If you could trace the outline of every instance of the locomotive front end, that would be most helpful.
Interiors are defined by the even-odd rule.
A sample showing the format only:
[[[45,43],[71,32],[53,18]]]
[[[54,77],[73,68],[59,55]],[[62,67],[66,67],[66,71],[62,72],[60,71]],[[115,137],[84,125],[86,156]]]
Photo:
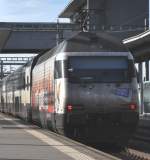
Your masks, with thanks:
[[[126,53],[96,53],[90,54],[82,53],[71,56],[68,56],[68,58],[65,62],[65,71],[66,82],[64,86],[66,86],[65,101],[64,105],[65,109],[65,124],[66,132],[85,141],[92,142],[103,142],[126,143],[129,138],[134,133],[138,120],[138,108],[139,106],[137,85],[135,68],[131,54],[124,52]]]

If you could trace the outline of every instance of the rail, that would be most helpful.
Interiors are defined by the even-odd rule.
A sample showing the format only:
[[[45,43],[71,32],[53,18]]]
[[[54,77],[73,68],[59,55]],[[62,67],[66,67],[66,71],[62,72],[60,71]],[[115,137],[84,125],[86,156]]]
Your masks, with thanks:
[[[147,143],[150,143],[150,117],[149,116],[147,117],[144,118],[144,116],[140,121],[139,125],[137,129],[137,131],[134,137],[134,139],[137,139]]]

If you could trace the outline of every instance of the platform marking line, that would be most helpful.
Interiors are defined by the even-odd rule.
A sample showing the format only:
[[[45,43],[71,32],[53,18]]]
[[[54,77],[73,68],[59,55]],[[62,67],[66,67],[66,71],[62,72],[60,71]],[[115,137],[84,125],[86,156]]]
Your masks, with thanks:
[[[83,153],[82,153],[75,149],[71,147],[67,146],[66,146],[62,143],[47,136],[42,133],[39,132],[34,130],[24,129],[23,130],[37,138],[47,144],[58,150],[68,156],[74,159],[75,160],[96,160],[96,159],[90,156],[88,156]],[[19,126],[21,125],[17,122],[14,122],[13,119],[7,118],[4,117],[4,120],[12,120],[12,123],[17,124],[15,125]],[[106,157],[102,156],[101,160],[103,160],[103,158],[106,159]],[[26,125],[22,125],[20,126],[24,126]]]
[[[53,147],[62,152],[68,156],[76,160],[95,160],[95,159],[80,152],[72,148],[73,147],[64,146],[64,144],[49,137],[41,133],[34,130],[29,130],[25,129],[25,131],[29,133],[35,137],[39,139],[45,143],[46,143],[53,146]]]
[[[99,160],[122,160],[119,158],[115,157],[111,155],[107,155],[107,154],[102,152],[101,154],[100,152],[100,157],[97,158],[96,159],[83,153],[82,153],[75,149],[69,146],[66,146],[62,143],[49,137],[42,133],[38,131],[32,129],[31,131],[30,126],[34,126],[32,125],[28,126],[23,124],[18,123],[20,122],[13,121],[16,119],[8,118],[7,118],[3,116],[3,119],[6,120],[10,120],[12,123],[21,128],[22,127],[23,127],[22,131],[23,130],[28,133],[32,135],[38,139],[44,142],[45,143],[46,143],[56,149],[70,157],[76,160],[97,160],[99,158],[101,159]],[[35,126],[38,128],[40,127]]]

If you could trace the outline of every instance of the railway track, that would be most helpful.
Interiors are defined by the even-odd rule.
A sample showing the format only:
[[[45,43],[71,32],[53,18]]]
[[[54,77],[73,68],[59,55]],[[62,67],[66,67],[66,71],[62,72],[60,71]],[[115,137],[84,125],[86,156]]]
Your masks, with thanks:
[[[142,148],[143,150],[142,151],[135,147],[134,148],[134,149],[129,147],[125,148],[120,148],[112,146],[110,146],[100,147],[103,145],[95,146],[93,145],[92,147],[97,149],[98,150],[102,150],[102,151],[115,157],[122,160],[150,160],[150,148],[149,151],[145,150],[144,146],[141,146],[144,148]]]
[[[139,125],[135,134],[133,138],[132,137],[132,141],[131,139],[129,143],[130,148],[132,148],[136,150],[138,150],[142,152],[145,152],[150,153],[150,122],[149,124],[150,120],[142,119],[141,118]]]
[[[138,149],[129,148],[119,149],[121,148],[117,148],[113,149],[115,148],[109,146],[107,149],[106,145],[104,148],[100,146],[101,147],[96,146],[94,147],[93,144],[91,148],[94,148],[97,150],[104,152],[104,153],[112,155],[114,157],[118,158],[120,160],[150,160],[150,153],[138,150]]]
[[[141,140],[141,141],[150,143],[150,135],[149,137],[150,133],[150,127],[148,126],[139,126],[139,127],[136,134],[135,135],[133,139]]]
[[[134,149],[128,148],[118,153],[112,153],[112,155],[117,157],[123,160],[150,160],[150,154],[149,153],[145,153]]]

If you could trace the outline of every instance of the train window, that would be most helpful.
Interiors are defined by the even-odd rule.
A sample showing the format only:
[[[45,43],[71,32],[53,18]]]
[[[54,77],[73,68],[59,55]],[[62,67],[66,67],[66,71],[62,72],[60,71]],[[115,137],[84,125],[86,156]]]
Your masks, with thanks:
[[[126,57],[104,57],[106,56],[100,57],[101,56],[97,57],[98,56],[91,57],[87,57],[83,56],[85,57],[79,56],[81,57],[76,56],[78,57],[71,57],[69,61],[71,66],[72,67],[76,69],[127,69],[128,67],[128,62]]]
[[[23,75],[23,81],[22,88],[25,89],[25,77]]]
[[[27,91],[29,88],[29,76],[27,76]]]
[[[74,83],[87,82],[100,82],[107,83],[120,82],[118,83],[124,82],[128,82],[131,80],[129,72],[129,63],[127,57],[107,57],[103,56],[91,57],[85,57],[79,56],[81,57],[76,56],[78,57],[70,57],[69,60],[69,66],[68,71],[69,81]]]
[[[55,79],[61,78],[62,76],[62,71],[61,67],[62,69],[62,65],[61,61],[56,61],[55,64],[55,75],[54,73]]]
[[[14,87],[17,89],[25,89],[25,78],[24,74],[19,74],[21,75],[18,75],[14,81]]]
[[[66,70],[67,72],[66,65],[67,67],[66,63],[67,65],[66,60],[63,61],[55,61],[55,73],[54,71],[55,74],[54,75],[55,79],[63,78],[66,77]]]

